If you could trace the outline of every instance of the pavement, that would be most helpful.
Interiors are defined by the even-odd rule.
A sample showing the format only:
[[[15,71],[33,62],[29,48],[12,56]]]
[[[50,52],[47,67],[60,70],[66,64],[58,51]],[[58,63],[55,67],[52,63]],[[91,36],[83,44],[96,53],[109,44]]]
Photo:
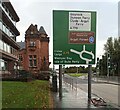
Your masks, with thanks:
[[[71,85],[65,82],[64,81],[63,79],[62,86],[62,96],[60,99],[59,95],[59,91],[57,92],[52,92],[53,100],[53,106],[54,104],[53,108],[57,110],[60,109],[73,109],[71,110],[78,109],[84,109],[88,110],[91,109],[96,108],[100,108],[100,110],[107,110],[107,108],[112,108],[110,107],[105,107],[101,106],[103,107],[99,106],[99,107],[97,105],[97,107],[90,101],[89,103],[88,98],[88,93],[87,93],[81,89],[76,87],[74,87]],[[96,98],[97,99],[98,97],[92,94],[91,95],[92,98]],[[59,84],[57,84],[58,86],[59,88]],[[113,108],[112,110],[114,110]],[[104,109],[101,109],[102,108]]]

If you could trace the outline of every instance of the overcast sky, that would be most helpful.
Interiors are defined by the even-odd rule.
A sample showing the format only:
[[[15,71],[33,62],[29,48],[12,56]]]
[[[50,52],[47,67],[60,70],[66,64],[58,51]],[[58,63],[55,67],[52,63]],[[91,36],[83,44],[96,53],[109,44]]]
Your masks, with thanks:
[[[52,52],[53,46],[52,42],[53,38],[52,19],[52,10],[64,10],[91,11],[96,11],[97,13],[97,32],[96,39],[97,37],[96,46],[97,46],[96,51],[96,55],[99,56],[103,54],[103,49],[108,37],[112,36],[113,37],[118,37],[118,1],[120,0],[51,0],[51,3],[50,0],[10,0],[17,13],[20,18],[20,20],[17,24],[17,27],[20,32],[20,36],[16,38],[18,42],[22,40],[24,42],[25,32],[32,22],[32,24],[37,24],[39,30],[40,26],[43,26],[47,33],[50,38],[50,42],[49,47],[50,47],[49,52],[50,58],[50,62],[52,62]],[[80,1],[82,2],[79,2]]]

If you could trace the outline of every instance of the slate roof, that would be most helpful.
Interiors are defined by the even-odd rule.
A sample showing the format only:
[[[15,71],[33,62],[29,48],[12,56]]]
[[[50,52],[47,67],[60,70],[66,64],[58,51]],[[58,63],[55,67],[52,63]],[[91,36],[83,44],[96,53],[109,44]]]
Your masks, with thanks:
[[[31,24],[28,28],[25,33],[27,34],[31,34],[31,32],[32,30],[33,34],[38,34],[38,32],[37,25],[35,25]]]
[[[20,50],[21,49],[25,48],[25,42],[18,42],[16,43],[20,46]]]
[[[47,35],[46,31],[45,31],[43,26],[41,26],[39,30],[40,35],[41,34],[43,34]]]

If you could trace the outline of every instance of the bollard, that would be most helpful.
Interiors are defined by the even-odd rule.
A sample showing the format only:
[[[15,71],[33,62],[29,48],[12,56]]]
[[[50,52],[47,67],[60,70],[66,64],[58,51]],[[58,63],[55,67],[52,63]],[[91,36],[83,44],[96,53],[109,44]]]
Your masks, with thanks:
[[[73,78],[72,80],[72,90],[73,88]]]
[[[70,81],[70,85],[72,88],[72,78]]]
[[[77,90],[77,79],[76,81],[76,92]]]

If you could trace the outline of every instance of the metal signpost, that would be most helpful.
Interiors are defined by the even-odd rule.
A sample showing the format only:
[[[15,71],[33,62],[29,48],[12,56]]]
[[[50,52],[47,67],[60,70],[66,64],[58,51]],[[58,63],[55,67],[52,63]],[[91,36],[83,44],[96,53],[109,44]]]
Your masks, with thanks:
[[[96,12],[86,11],[68,11],[58,10],[54,10],[53,13],[53,64],[63,65],[72,64],[83,64],[90,65],[95,64],[95,60],[96,52],[95,53],[96,45]],[[89,82],[88,86],[92,83],[88,81]],[[90,74],[92,73],[90,72],[89,72]],[[88,88],[89,90],[89,87]]]
[[[59,97],[62,98],[62,65],[59,65]]]

